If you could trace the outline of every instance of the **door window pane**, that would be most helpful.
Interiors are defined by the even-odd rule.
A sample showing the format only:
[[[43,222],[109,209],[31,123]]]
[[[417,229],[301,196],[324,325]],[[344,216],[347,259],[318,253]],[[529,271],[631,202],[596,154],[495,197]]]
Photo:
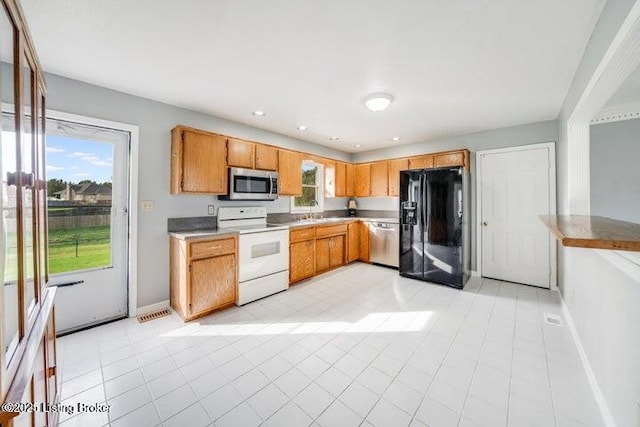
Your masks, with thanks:
[[[111,212],[112,206],[113,144],[94,138],[85,137],[92,133],[80,125],[55,122],[48,125],[48,131],[46,140],[47,150],[48,224],[48,252],[49,272],[53,274],[80,270],[112,267],[111,241]],[[93,131],[101,132],[100,128]]]
[[[38,238],[34,231],[34,220],[36,213],[35,197],[34,141],[35,133],[33,128],[35,123],[33,119],[32,103],[34,75],[27,58],[23,56],[23,73],[22,124],[23,128],[21,149],[22,177],[21,195],[22,199],[22,244],[25,290],[25,307],[28,313],[35,305],[35,289],[36,285],[35,270],[36,255],[34,252],[36,247],[34,239]]]
[[[0,243],[4,250],[0,252],[0,275],[3,287],[3,300],[2,315],[4,331],[4,349],[7,363],[11,362],[18,340],[19,310],[18,287],[17,280],[18,274],[17,225],[17,192],[16,181],[18,169],[17,165],[15,131],[15,120],[13,114],[9,116],[1,116],[1,128],[0,141],[2,153],[2,157],[0,174],[2,181],[0,204],[1,217],[0,230]],[[1,100],[9,107],[15,105],[13,63],[14,54],[13,45],[14,37],[13,24],[8,17],[5,8],[0,5],[0,58]]]

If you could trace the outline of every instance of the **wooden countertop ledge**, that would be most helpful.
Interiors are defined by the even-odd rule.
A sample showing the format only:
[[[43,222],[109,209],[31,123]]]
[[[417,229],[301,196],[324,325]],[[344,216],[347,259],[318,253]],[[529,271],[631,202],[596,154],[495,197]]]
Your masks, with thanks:
[[[547,226],[560,242],[564,246],[587,248],[635,251],[640,251],[640,224],[633,223],[596,216],[566,215],[541,215],[540,218]]]

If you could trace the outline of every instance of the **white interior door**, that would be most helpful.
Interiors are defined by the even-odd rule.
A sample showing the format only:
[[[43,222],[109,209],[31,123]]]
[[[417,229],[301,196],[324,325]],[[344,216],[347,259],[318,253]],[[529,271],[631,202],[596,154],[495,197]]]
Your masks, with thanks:
[[[549,232],[538,216],[555,213],[555,169],[554,165],[555,157],[552,144],[542,144],[534,146],[481,152],[477,157],[479,174],[480,202],[480,210],[481,268],[483,276],[503,280],[548,288],[554,283],[555,265],[554,243]]]
[[[130,136],[128,132],[61,120],[48,119],[47,125],[48,234],[48,258],[51,283],[83,282],[73,286],[59,288],[56,300],[56,325],[58,333],[70,331],[124,317],[128,315],[128,275],[129,191],[129,156]]]

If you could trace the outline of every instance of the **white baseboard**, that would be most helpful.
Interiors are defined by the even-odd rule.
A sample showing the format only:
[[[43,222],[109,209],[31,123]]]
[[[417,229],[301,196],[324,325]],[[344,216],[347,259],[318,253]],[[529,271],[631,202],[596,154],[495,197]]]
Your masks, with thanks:
[[[479,273],[478,272],[474,270],[470,270],[470,272],[469,270],[470,276],[475,277],[481,277]]]
[[[149,313],[167,308],[169,308],[170,303],[169,300],[165,300],[158,303],[152,304],[146,306],[138,307],[135,313],[130,313],[128,317],[134,317],[140,315],[148,314]]]
[[[604,422],[606,427],[616,427],[616,424],[606,402],[606,401],[597,381],[595,374],[592,369],[589,361],[576,328],[569,311],[567,304],[561,294],[562,308],[566,321],[574,341],[594,396]]]

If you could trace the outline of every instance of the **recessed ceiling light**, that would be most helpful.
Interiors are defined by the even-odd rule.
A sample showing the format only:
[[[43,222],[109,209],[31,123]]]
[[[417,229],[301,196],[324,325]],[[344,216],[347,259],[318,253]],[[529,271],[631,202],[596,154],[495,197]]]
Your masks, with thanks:
[[[265,116],[265,112],[263,111],[257,110],[259,111],[254,111],[252,114],[255,116],[261,117]]]
[[[364,105],[370,110],[374,112],[379,112],[385,110],[389,106],[393,99],[392,95],[384,93],[375,93],[367,96],[363,99]]]
[[[330,139],[328,140],[335,141],[339,140],[339,137],[336,136],[332,136],[328,138]]]
[[[360,148],[361,146],[361,144],[357,144],[353,146],[356,148]]]
[[[307,126],[301,125],[296,127],[298,128],[297,129],[301,131],[303,131],[307,130]]]
[[[391,138],[392,141],[397,142],[401,140],[402,139],[398,136],[395,136]]]

